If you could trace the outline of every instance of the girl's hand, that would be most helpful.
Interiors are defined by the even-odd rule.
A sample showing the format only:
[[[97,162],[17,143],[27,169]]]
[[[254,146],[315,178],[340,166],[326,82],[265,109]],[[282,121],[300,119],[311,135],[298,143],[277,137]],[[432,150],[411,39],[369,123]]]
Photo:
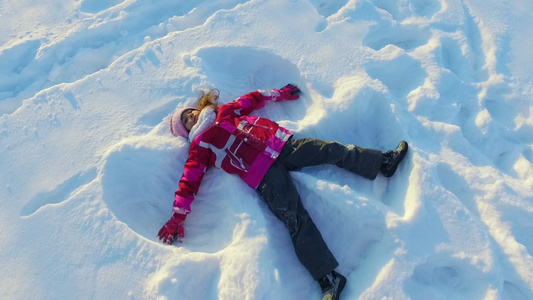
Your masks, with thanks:
[[[300,89],[295,85],[291,84],[288,84],[279,90],[282,97],[286,100],[295,100],[299,98],[299,94],[301,93]]]
[[[184,235],[184,228],[183,223],[186,217],[186,214],[182,214],[174,213],[170,220],[166,222],[166,223],[160,230],[158,234],[159,239],[164,243],[169,245],[172,244],[174,238],[177,234],[178,242],[182,242]]]

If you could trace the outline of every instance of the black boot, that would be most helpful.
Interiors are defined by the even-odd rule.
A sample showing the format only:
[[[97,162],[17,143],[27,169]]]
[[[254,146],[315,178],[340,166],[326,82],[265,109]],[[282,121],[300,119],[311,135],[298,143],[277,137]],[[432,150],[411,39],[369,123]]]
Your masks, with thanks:
[[[380,170],[384,176],[388,177],[392,176],[395,172],[400,162],[402,161],[406,154],[408,149],[408,145],[406,141],[401,141],[396,150],[383,153],[383,158]]]
[[[320,279],[318,281],[322,290],[323,300],[338,300],[343,289],[346,283],[346,278],[342,275],[334,271],[328,274]]]

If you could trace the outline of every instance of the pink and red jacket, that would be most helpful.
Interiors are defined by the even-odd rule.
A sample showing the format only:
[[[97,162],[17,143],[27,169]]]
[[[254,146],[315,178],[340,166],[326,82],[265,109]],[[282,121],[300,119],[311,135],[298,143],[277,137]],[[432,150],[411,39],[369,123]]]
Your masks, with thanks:
[[[214,124],[194,138],[190,145],[189,156],[185,164],[183,174],[179,182],[179,187],[175,194],[175,198],[173,211],[181,213],[190,212],[190,206],[199,189],[203,177],[207,169],[212,166],[218,167],[231,174],[237,174],[251,187],[255,189],[259,184],[270,167],[277,158],[287,140],[292,136],[291,132],[271,120],[249,115],[253,110],[264,107],[267,102],[276,102],[284,100],[278,89],[267,91],[262,90],[249,93],[228,104],[222,105],[218,108],[216,120]]]

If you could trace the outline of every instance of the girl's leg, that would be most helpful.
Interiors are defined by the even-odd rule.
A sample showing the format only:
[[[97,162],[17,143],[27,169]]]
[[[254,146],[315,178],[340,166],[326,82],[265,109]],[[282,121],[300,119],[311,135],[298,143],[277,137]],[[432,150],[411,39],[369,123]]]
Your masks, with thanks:
[[[305,208],[288,172],[282,164],[276,161],[270,168],[257,189],[260,195],[277,218],[283,222],[289,231],[297,257],[304,266],[311,274],[316,281],[329,273],[337,267],[338,263],[324,241],[320,233]]]
[[[332,164],[369,179],[375,179],[380,169],[383,157],[382,151],[378,150],[362,148],[355,145],[344,145],[337,142],[327,141],[311,138],[305,138],[303,139],[289,140],[285,145],[278,159],[289,171],[298,170],[304,167],[313,166],[323,164]]]

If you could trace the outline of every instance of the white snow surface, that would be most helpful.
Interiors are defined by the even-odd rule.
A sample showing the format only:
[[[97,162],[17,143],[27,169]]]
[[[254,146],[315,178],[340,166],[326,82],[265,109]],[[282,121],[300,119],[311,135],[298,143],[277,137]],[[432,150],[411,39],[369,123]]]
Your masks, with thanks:
[[[219,88],[223,104],[256,89],[279,88],[290,82],[299,85],[303,93],[299,100],[271,104],[255,112],[292,130],[296,138],[312,137],[383,150],[394,149],[401,140],[409,141],[410,151],[394,176],[370,181],[332,166],[319,166],[292,173],[304,203],[340,264],[337,270],[348,278],[341,299],[533,299],[533,56],[533,2],[529,0],[205,0],[195,1],[173,0],[1,0],[0,5],[0,288],[3,299],[321,299],[319,286],[297,260],[287,231],[252,189],[239,178],[217,169],[209,170],[185,223],[185,242],[167,246],[158,241],[157,232],[170,216],[174,195],[188,151],[188,144],[168,131],[168,116],[178,107],[196,104],[200,89]]]

